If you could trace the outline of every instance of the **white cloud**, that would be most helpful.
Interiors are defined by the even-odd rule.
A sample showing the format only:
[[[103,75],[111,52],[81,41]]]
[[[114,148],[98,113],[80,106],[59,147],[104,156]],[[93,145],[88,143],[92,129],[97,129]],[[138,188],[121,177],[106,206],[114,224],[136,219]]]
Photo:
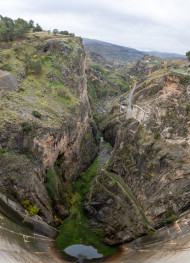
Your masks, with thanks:
[[[184,53],[190,49],[190,36],[189,32],[190,24],[190,18],[189,14],[190,6],[190,2],[183,0],[119,0],[115,1],[109,0],[69,0],[50,0],[32,0],[7,0],[1,3],[1,15],[5,16],[9,16],[13,18],[21,17],[27,20],[32,19],[39,23],[45,29],[52,29],[57,28],[61,30],[66,29],[80,36],[92,38],[139,49],[145,49],[170,52]]]

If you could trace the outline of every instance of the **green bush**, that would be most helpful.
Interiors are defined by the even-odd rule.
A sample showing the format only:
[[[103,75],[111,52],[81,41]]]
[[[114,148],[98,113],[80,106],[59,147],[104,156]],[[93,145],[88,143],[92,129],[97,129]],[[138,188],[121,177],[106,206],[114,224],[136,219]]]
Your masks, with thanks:
[[[26,64],[27,72],[30,74],[40,74],[42,71],[42,61],[37,59],[29,59]]]
[[[20,45],[18,43],[14,43],[13,46],[12,46],[14,51],[17,52],[21,50],[22,49]]]
[[[64,224],[64,223],[61,219],[56,216],[54,216],[54,222],[56,227],[57,227]]]
[[[40,115],[42,114],[37,111],[33,111],[32,113],[34,117],[35,115],[35,117],[40,119],[42,115]]]
[[[55,35],[59,34],[59,30],[57,29],[55,29],[52,31],[54,35]]]
[[[65,30],[66,31],[60,31],[59,34],[65,35],[69,35],[69,32]]]
[[[5,149],[0,149],[0,155],[2,155],[7,151]]]
[[[23,131],[26,131],[27,132],[31,130],[31,127],[29,123],[28,122],[25,122],[21,123],[21,124]]]
[[[156,140],[160,138],[160,133],[156,133],[154,136],[154,140],[155,138]]]
[[[106,234],[104,230],[99,228],[95,230],[96,235],[100,237],[100,238],[104,238]]]
[[[34,215],[38,214],[38,213],[40,209],[35,206],[33,206],[31,205],[29,200],[26,200],[22,202],[22,204],[27,211],[28,211],[30,216],[34,216]]]
[[[25,207],[23,208],[27,208],[30,204],[29,200],[26,200],[22,202],[22,205]]]
[[[183,85],[189,84],[190,80],[190,77],[188,76],[182,76],[184,77],[180,77],[180,79],[179,83]]]
[[[151,236],[152,235],[154,234],[155,230],[154,229],[150,229],[147,231],[147,235]]]
[[[70,99],[71,99],[71,96],[68,91],[63,89],[64,88],[59,88],[57,92],[58,96],[63,98]]]
[[[28,211],[30,216],[34,216],[34,215],[38,214],[38,213],[40,209],[35,206],[29,205],[27,209]]]
[[[41,32],[42,30],[42,28],[37,22],[36,27],[33,28],[33,32]]]
[[[22,86],[20,86],[19,89],[19,91],[24,92],[25,90],[26,89]]]
[[[164,217],[162,221],[165,225],[170,224],[171,224],[176,221],[178,217],[175,215],[166,214],[165,217],[165,219]]]
[[[186,54],[186,55],[190,61],[190,52],[189,50]]]

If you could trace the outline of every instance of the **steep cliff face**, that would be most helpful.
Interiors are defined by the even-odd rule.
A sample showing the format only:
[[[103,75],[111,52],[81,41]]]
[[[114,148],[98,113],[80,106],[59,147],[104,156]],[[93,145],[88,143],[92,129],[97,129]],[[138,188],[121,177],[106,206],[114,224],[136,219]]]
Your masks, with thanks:
[[[124,94],[107,107],[108,112],[103,118],[99,120],[99,125],[103,132],[106,139],[110,141],[114,147],[111,157],[104,170],[100,175],[98,175],[91,193],[87,200],[86,209],[90,216],[95,215],[96,221],[93,222],[98,227],[105,229],[105,241],[113,244],[130,240],[144,233],[149,233],[151,228],[155,229],[161,227],[164,223],[171,222],[190,207],[190,168],[189,161],[190,157],[189,144],[189,125],[190,121],[189,112],[189,88],[190,80],[188,75],[170,72],[171,62],[160,65],[154,72],[143,68],[144,75],[140,78],[133,96],[133,110],[129,113],[127,110],[129,93]],[[180,65],[184,62],[177,62]]]
[[[49,223],[53,221],[53,215],[65,216],[68,212],[69,204],[69,199],[72,194],[71,187],[69,187],[70,182],[76,179],[77,174],[86,169],[91,163],[97,155],[97,150],[96,127],[91,119],[91,113],[87,93],[87,89],[85,71],[85,56],[80,38],[68,38],[44,36],[36,37],[32,35],[30,39],[14,44],[12,48],[7,50],[0,54],[0,68],[14,73],[15,77],[17,78],[19,90],[10,91],[7,87],[0,88],[1,95],[0,146],[0,185],[2,189],[8,192],[18,200],[21,201],[29,200],[32,205],[36,205],[40,210],[40,215]]]

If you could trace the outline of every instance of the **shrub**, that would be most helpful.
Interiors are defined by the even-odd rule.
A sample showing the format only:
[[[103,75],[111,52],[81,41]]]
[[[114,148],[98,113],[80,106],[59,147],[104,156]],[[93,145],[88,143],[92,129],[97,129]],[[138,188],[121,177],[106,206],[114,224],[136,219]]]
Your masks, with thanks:
[[[0,149],[0,156],[4,154],[6,151],[4,149]]]
[[[41,60],[36,59],[34,60],[35,59],[30,60],[30,58],[27,62],[26,66],[27,70],[28,73],[32,73],[37,74],[41,73],[42,69],[42,67]]]
[[[41,91],[36,91],[36,94],[40,96],[41,95],[42,95]]]
[[[40,119],[42,115],[40,115],[42,114],[37,111],[33,111],[32,113],[34,117],[35,115],[35,117]]]
[[[64,98],[71,99],[71,97],[68,91],[63,89],[64,88],[59,88],[57,92],[58,96]]]
[[[40,209],[35,206],[29,205],[28,209],[27,209],[29,213],[30,216],[34,216],[34,215],[38,214],[38,213]]]
[[[63,225],[64,223],[61,219],[55,216],[54,217],[54,222],[56,226]]]
[[[70,38],[71,37],[75,37],[75,34],[73,33],[69,33]]]
[[[189,50],[186,54],[186,55],[190,61],[190,52]]]
[[[155,138],[156,140],[160,138],[160,133],[156,133],[154,136],[154,140]]]
[[[99,228],[95,230],[97,236],[101,237],[99,238],[104,238],[106,234],[104,230]]]
[[[22,204],[27,211],[28,211],[30,216],[34,216],[34,215],[38,214],[38,213],[40,209],[35,206],[32,206],[29,201],[30,200],[26,200],[22,202]]]
[[[34,55],[33,58],[36,59],[39,57],[36,55]]]
[[[27,208],[30,204],[29,200],[26,200],[22,202],[22,205],[25,207],[23,208]]]
[[[41,32],[42,30],[42,28],[37,22],[36,27],[33,28],[33,32]]]
[[[190,77],[188,76],[182,76],[184,77],[180,77],[180,82],[179,83],[183,85],[189,84],[190,80]]]
[[[11,58],[12,55],[11,50],[6,50],[2,53],[4,58],[7,59]]]
[[[31,127],[29,123],[28,122],[24,122],[21,124],[23,131],[27,131],[27,132],[31,130]]]
[[[25,90],[26,89],[22,86],[20,86],[19,88],[19,92],[20,91],[24,92]]]
[[[55,35],[59,34],[59,30],[57,29],[55,29],[52,31],[54,35]]]
[[[64,91],[61,87],[60,89],[58,89],[57,93],[59,97],[65,97],[66,94],[65,89]]]
[[[190,105],[188,105],[190,104],[186,105],[186,109],[188,113],[190,110]]]
[[[154,229],[150,229],[147,231],[147,235],[151,236],[152,235],[154,234],[155,230]]]
[[[172,215],[171,218],[172,219],[172,223],[176,221],[178,218],[176,215]]]
[[[166,215],[165,219],[164,217],[162,221],[165,225],[167,224],[171,224],[176,221],[178,217],[175,215],[168,215],[170,214]]]
[[[41,56],[41,60],[44,61],[45,61],[45,56]]]
[[[20,50],[21,50],[21,46],[18,45],[20,44],[14,43],[13,46],[12,46],[14,51],[17,52]]]
[[[69,32],[65,30],[66,31],[60,31],[60,34],[65,35],[69,35]]]

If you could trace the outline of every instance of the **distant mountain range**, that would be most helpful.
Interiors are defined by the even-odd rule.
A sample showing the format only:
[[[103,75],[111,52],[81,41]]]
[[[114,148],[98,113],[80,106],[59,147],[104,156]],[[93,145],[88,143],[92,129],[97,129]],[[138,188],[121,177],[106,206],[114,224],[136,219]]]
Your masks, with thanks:
[[[175,53],[166,53],[164,52],[150,51],[145,52],[148,54],[162,58],[170,59],[173,60],[186,58],[186,56],[184,55],[179,54]]]
[[[166,53],[154,51],[141,51],[131,48],[117,45],[97,40],[91,39],[83,38],[83,43],[86,51],[90,51],[99,54],[107,59],[116,61],[117,62],[132,62],[137,60],[148,54],[159,57],[172,60],[181,59],[185,58],[185,56],[183,55],[172,53]]]

